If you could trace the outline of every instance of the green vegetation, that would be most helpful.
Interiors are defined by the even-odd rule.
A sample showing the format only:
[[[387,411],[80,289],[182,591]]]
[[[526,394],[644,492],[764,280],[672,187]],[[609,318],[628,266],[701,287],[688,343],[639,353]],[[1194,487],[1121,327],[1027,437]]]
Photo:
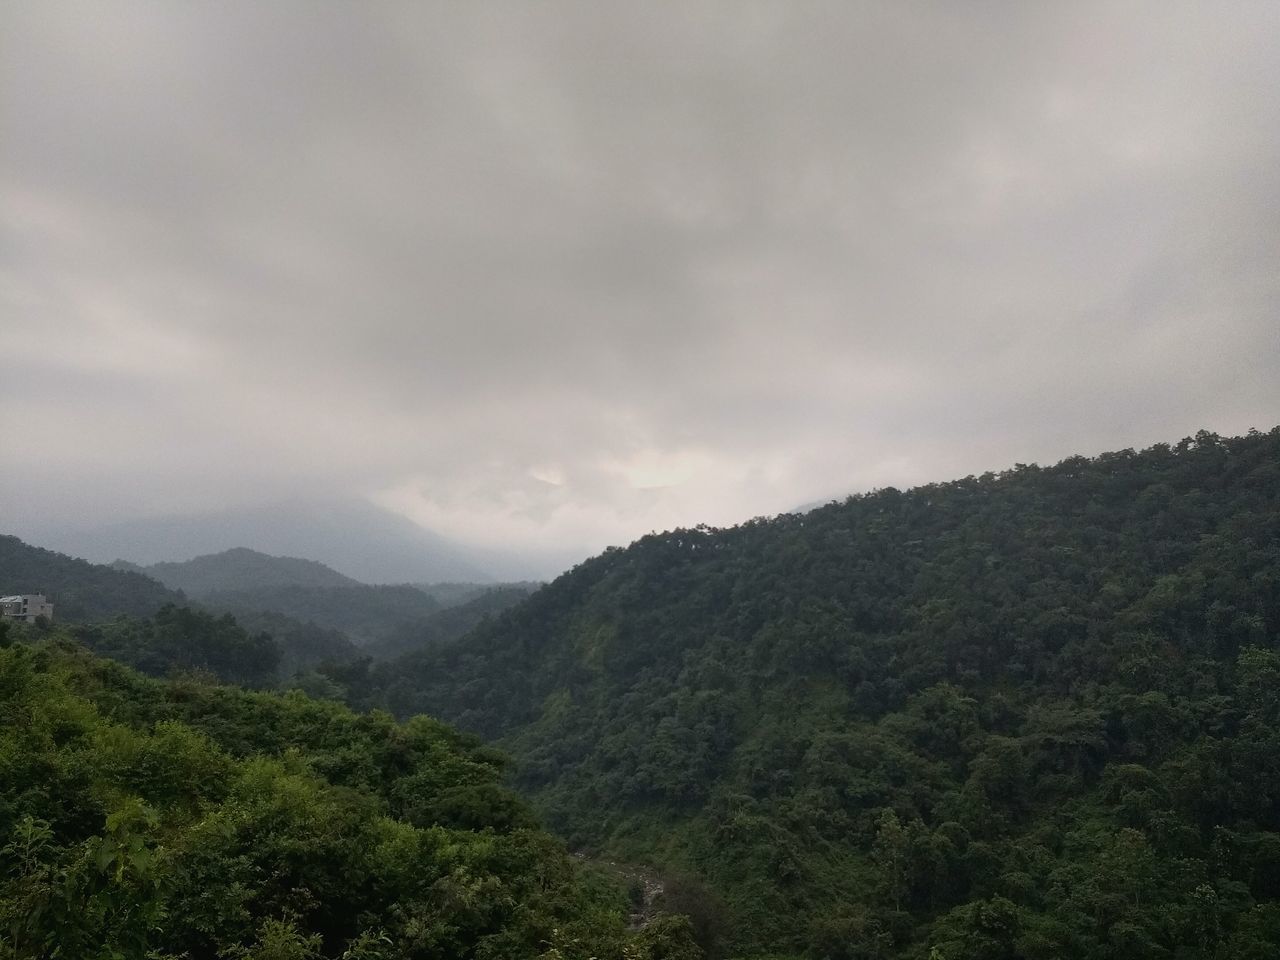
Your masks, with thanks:
[[[387,634],[384,639],[365,648],[364,653],[379,659],[388,659],[429,646],[443,644],[458,639],[490,617],[494,616],[528,598],[532,590],[524,585],[490,587],[455,606],[446,607],[418,621],[405,624]]]
[[[1280,949],[1280,429],[1230,440],[1205,433],[1181,443],[1006,471],[902,492],[889,488],[800,515],[656,535],[592,559],[455,644],[427,649],[373,670],[346,688],[355,703],[388,705],[401,716],[425,711],[500,742],[517,758],[516,781],[572,845],[701,877],[712,887],[690,911],[704,935],[723,906],[725,936],[707,935],[713,951],[804,954],[815,958],[1263,960]]]
[[[395,635],[407,626],[424,620],[440,610],[440,603],[420,588],[408,585],[362,585],[334,588],[285,585],[208,593],[200,601],[211,608],[238,616],[266,611],[276,612],[295,620],[342,632],[359,645],[374,643]]]
[[[166,604],[186,602],[183,595],[170,590],[155,580],[136,572],[99,565],[26,544],[16,537],[0,535],[0,594],[43,593],[55,603],[55,618],[62,620],[82,620],[105,619],[119,615],[149,616]]]
[[[277,557],[241,547],[180,562],[162,562],[138,569],[169,587],[196,598],[222,591],[254,590],[284,587],[333,588],[360,586],[357,581],[315,561],[290,557]]]
[[[282,681],[326,663],[342,664],[358,659],[362,652],[341,632],[308,622],[302,622],[278,613],[244,611],[235,615],[235,621],[251,634],[268,634],[275,642],[281,654],[276,674]]]
[[[203,611],[169,605],[150,618],[140,619],[121,617],[101,623],[69,625],[66,630],[71,637],[99,655],[113,659],[154,677],[161,677],[190,672],[207,672],[224,682],[259,688],[272,686],[277,682],[281,650],[272,637],[264,633],[250,634],[229,615],[217,616]]]
[[[522,803],[500,785],[501,759],[494,751],[423,716],[399,726],[386,714],[355,715],[343,707],[294,694],[254,693],[192,681],[160,683],[90,655],[56,631],[34,646],[10,643],[0,623],[0,959],[253,960],[479,958],[690,960],[698,955],[685,919],[665,916],[637,934],[625,930],[626,903],[615,887],[577,866],[558,842],[536,828]]]

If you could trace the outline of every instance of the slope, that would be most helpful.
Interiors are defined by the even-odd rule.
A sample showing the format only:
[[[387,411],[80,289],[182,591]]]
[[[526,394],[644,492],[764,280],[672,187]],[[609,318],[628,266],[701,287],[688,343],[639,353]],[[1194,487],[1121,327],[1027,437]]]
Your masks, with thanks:
[[[618,892],[586,875],[500,783],[501,756],[425,716],[399,727],[387,715],[358,716],[335,704],[199,684],[150,682],[55,637],[35,648],[7,643],[0,623],[0,952],[7,957],[326,958],[405,960],[412,958],[633,957],[639,960],[684,960],[695,957],[685,922],[668,917],[638,935],[625,931],[625,902]]]
[[[406,653],[429,646],[448,643],[458,639],[490,617],[495,616],[527,599],[533,589],[526,585],[504,585],[486,589],[462,603],[439,610],[418,621],[405,624],[388,632],[384,638],[366,647],[365,652],[370,656],[381,659],[393,659]]]
[[[70,620],[103,619],[117,615],[148,616],[166,604],[183,602],[184,598],[155,580],[136,572],[114,569],[27,544],[15,537],[0,535],[0,593],[44,593],[54,601],[56,618]]]
[[[833,957],[1264,957],[1280,945],[1280,656],[1280,434],[1279,430],[1229,440],[1204,432],[1189,440],[898,491],[890,488],[814,510],[723,530],[700,528],[652,536],[592,559],[454,645],[420,652],[376,670],[366,697],[404,714],[427,711],[502,742],[517,758],[517,781],[571,843],[697,873],[725,897],[734,917],[732,943],[740,951],[786,950]]]
[[[263,612],[271,612],[341,632],[360,645],[377,642],[439,612],[440,604],[424,590],[410,585],[359,585],[334,588],[287,585],[218,591],[205,595],[201,601],[211,608],[229,612],[238,617],[255,616]]]
[[[181,590],[189,596],[199,598],[214,592],[281,587],[328,588],[359,586],[358,581],[343,575],[318,562],[294,557],[279,557],[240,547],[218,553],[200,556],[187,561],[158,563],[141,568],[142,572],[161,582],[171,589]]]

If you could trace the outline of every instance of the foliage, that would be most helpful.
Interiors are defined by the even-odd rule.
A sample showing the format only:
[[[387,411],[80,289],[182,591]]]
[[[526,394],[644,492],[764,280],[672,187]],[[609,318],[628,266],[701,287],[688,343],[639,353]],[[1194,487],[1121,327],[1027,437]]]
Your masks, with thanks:
[[[237,616],[269,611],[343,633],[357,644],[367,644],[383,639],[408,625],[430,617],[440,609],[439,603],[421,588],[408,585],[354,585],[335,587],[267,584],[259,587],[209,592],[202,597],[202,602],[212,609],[229,612]]]
[[[214,592],[295,586],[314,588],[337,588],[360,586],[359,582],[313,560],[274,556],[240,547],[179,562],[161,562],[139,569],[172,589],[179,590],[192,597],[202,597]]]
[[[152,676],[161,677],[184,671],[207,671],[223,681],[256,688],[275,684],[281,653],[275,641],[265,633],[250,634],[229,615],[217,616],[204,611],[169,605],[164,607],[151,618],[140,620],[121,617],[104,623],[69,626],[69,632],[75,639],[100,655],[122,662]]]
[[[559,843],[535,827],[522,803],[500,785],[502,757],[473,739],[422,716],[400,726],[385,714],[357,715],[335,703],[209,685],[190,679],[160,683],[90,655],[60,633],[31,646],[20,642],[0,649],[0,958],[251,960],[462,958],[631,957],[670,960],[698,955],[674,919],[650,933],[626,933],[622,895],[585,877]]]
[[[701,875],[723,897],[732,916],[730,945],[743,954],[769,949],[819,957],[1222,958],[1276,956],[1280,940],[1280,440],[1279,429],[1227,440],[1205,432],[1180,443],[1005,471],[906,491],[884,489],[799,515],[654,535],[591,559],[463,639],[369,669],[346,688],[354,703],[436,715],[503,744],[516,757],[516,781],[571,844]]]
[[[274,640],[280,651],[280,661],[277,667],[277,675],[284,680],[326,663],[348,663],[359,658],[362,652],[341,632],[309,622],[303,622],[278,613],[256,611],[243,611],[235,615],[236,622],[247,632],[254,635],[267,634]]]
[[[364,652],[377,659],[389,659],[414,650],[457,640],[489,618],[527,599],[531,591],[527,586],[493,586],[456,605],[443,608],[419,620],[404,624],[388,632],[383,639],[366,647]]]

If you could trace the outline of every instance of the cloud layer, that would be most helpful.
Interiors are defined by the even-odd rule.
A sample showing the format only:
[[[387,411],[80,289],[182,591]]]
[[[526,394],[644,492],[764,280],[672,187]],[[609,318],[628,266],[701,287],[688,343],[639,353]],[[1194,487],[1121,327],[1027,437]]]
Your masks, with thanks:
[[[606,4],[18,3],[3,4],[1,194],[6,240],[0,279],[0,422],[10,450],[0,482],[0,518],[91,522],[300,496],[364,495],[454,537],[490,545],[591,550],[673,524],[724,523],[877,484],[904,485],[1027,461],[1176,438],[1203,426],[1229,433],[1280,422],[1280,5],[1270,2],[1212,4]]]

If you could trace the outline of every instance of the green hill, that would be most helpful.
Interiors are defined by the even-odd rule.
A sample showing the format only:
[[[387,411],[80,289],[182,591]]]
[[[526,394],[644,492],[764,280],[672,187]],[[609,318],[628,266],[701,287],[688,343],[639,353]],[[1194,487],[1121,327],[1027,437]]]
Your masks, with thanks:
[[[440,603],[421,588],[409,585],[360,585],[339,587],[311,587],[296,585],[282,585],[210,592],[200,600],[211,608],[232,613],[238,617],[267,611],[343,633],[358,645],[370,644],[394,635],[406,627],[430,617],[441,609]]]
[[[456,644],[419,652],[375,670],[361,696],[407,714],[426,711],[500,742],[517,758],[516,781],[571,844],[702,876],[727,902],[731,947],[744,954],[779,951],[833,958],[1264,958],[1280,947],[1280,439],[1280,429],[1227,440],[1205,433],[1179,443],[1015,469],[906,491],[885,489],[799,515],[655,535],[589,560]]]
[[[226,681],[265,687],[324,662],[345,663],[358,657],[356,647],[341,633],[274,613],[243,612],[235,618],[190,608],[183,592],[171,590],[148,575],[116,565],[98,565],[23,543],[15,537],[0,536],[0,593],[44,592],[54,600],[56,621],[69,624],[77,640],[101,654],[158,677],[176,670],[207,669]]]
[[[389,631],[384,638],[366,647],[363,651],[374,658],[389,659],[433,645],[448,643],[461,637],[488,618],[495,616],[528,598],[533,590],[529,585],[489,587],[471,598]]]
[[[184,596],[137,572],[99,565],[27,544],[16,537],[0,535],[0,594],[43,593],[53,601],[55,618],[61,620],[86,620],[103,619],[122,614],[141,617],[148,616],[167,604],[185,602]]]
[[[218,553],[196,557],[184,562],[163,562],[140,568],[143,572],[173,589],[182,591],[192,597],[201,598],[213,593],[295,587],[308,588],[337,588],[359,586],[359,582],[315,561],[292,557],[273,556],[245,548],[235,548]]]
[[[576,865],[558,842],[538,829],[521,802],[501,785],[501,756],[425,716],[399,726],[383,713],[359,717],[337,704],[200,684],[151,682],[109,661],[98,660],[56,635],[35,647],[7,644],[0,626],[0,956],[8,958],[107,958],[287,960],[368,960],[627,957],[642,960],[692,960],[697,954],[682,918],[661,918],[639,934],[625,930],[627,904],[620,891]]]

